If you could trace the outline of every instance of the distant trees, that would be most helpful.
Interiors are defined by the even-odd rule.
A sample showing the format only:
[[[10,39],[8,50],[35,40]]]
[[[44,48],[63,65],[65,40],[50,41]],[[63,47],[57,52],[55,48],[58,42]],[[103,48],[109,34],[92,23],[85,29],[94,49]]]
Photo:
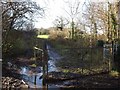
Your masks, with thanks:
[[[64,28],[67,24],[68,26],[69,21],[65,18],[61,16],[62,17],[57,17],[54,21],[53,23],[57,29],[58,30],[59,28],[62,32]]]
[[[40,35],[48,35],[49,34],[49,30],[48,29],[40,28],[36,28],[37,34]]]

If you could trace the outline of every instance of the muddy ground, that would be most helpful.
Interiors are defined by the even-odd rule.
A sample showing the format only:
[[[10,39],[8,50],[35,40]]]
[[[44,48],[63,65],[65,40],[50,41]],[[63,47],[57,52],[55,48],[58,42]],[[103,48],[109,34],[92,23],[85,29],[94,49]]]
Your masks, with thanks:
[[[91,89],[96,88],[94,89],[101,88],[105,88],[120,89],[120,75],[118,76],[114,76],[114,77],[109,74],[109,72],[105,72],[96,74],[88,75],[84,75],[72,73],[56,72],[50,72],[49,74],[48,72],[48,77],[45,79],[47,80],[45,80],[48,85],[55,85],[61,89],[66,88],[84,88]],[[5,68],[4,66],[3,70],[4,70],[3,72],[5,77],[3,78],[6,80],[8,80],[4,78],[7,78],[9,76],[14,78],[16,79],[12,79],[10,80],[20,79],[19,69],[18,68],[14,69],[16,68],[7,68],[7,67]],[[21,59],[19,59],[19,65],[25,66],[27,65],[28,67],[31,63],[32,64],[33,61],[28,59],[24,60],[23,58]],[[4,82],[2,82],[4,86],[5,85]]]

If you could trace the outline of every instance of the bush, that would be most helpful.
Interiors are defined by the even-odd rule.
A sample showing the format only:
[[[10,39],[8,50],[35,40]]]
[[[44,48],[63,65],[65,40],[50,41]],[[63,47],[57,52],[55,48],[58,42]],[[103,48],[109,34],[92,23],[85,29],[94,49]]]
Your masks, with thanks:
[[[16,31],[14,30],[10,32],[7,39],[7,42],[4,43],[2,47],[3,58],[8,58],[12,57],[13,58],[19,56],[26,56],[26,54],[30,52],[31,54],[32,52],[31,51],[34,51],[32,50],[33,48],[33,47],[35,44],[36,35],[35,32],[32,32],[28,31],[30,32],[24,31]],[[4,38],[3,39],[4,41]]]
[[[104,41],[102,40],[98,40],[97,43],[98,48],[99,47],[103,47],[104,43]]]
[[[18,39],[20,40],[16,40],[13,45],[13,48],[11,50],[13,56],[23,55],[26,49],[27,49],[26,46],[27,46],[24,40],[22,39]]]

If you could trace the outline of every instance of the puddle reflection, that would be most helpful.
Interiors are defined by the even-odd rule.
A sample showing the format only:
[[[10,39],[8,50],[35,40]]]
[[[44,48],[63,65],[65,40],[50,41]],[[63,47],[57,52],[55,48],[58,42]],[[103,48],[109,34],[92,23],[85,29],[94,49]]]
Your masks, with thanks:
[[[23,79],[25,79],[30,87],[31,88],[44,88],[41,90],[48,90],[49,87],[49,90],[52,88],[56,88],[58,90],[58,89],[59,88],[54,85],[47,85],[47,83],[44,87],[43,84],[43,77],[42,79],[43,72],[43,68],[41,67],[37,67],[34,69],[27,67],[21,67],[21,71],[19,72],[23,75]],[[53,60],[49,60],[48,63],[48,72],[57,71],[58,71],[56,65],[55,67],[55,62],[56,60],[62,58],[54,51],[50,50],[50,46],[47,46],[48,52],[49,57],[53,57],[51,59]],[[35,76],[36,74],[36,85],[34,85]],[[36,73],[34,71],[35,69]]]

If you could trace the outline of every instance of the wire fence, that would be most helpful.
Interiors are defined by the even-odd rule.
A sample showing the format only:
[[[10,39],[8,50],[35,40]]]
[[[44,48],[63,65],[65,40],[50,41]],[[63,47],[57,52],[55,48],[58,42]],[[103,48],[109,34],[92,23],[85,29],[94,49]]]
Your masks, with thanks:
[[[66,48],[56,49],[52,52],[59,54],[59,58],[60,57],[62,58],[59,60],[57,60],[56,65],[59,69],[60,70],[66,71],[77,72],[84,74],[92,73],[103,72],[108,72],[110,69],[110,63],[112,60],[112,58],[111,47],[106,47],[106,46],[104,47],[93,47],[83,48],[85,47],[77,48]],[[49,49],[49,51],[51,51],[54,49]],[[58,55],[55,56],[58,57]]]

